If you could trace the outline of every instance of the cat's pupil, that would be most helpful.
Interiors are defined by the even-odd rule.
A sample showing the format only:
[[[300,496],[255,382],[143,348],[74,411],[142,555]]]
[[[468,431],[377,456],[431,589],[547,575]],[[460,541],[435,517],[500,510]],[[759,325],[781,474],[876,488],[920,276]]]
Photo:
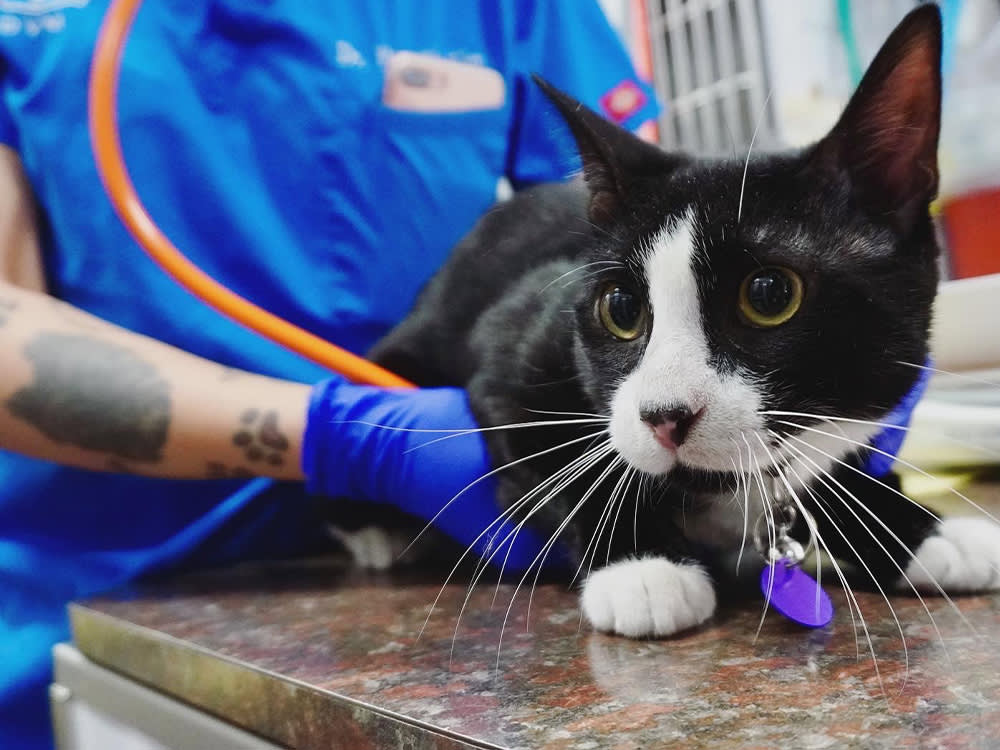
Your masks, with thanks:
[[[767,269],[757,274],[751,279],[747,289],[747,298],[753,309],[762,315],[770,317],[777,316],[786,310],[794,295],[794,289],[791,281],[786,274],[776,269]]]
[[[616,287],[608,293],[607,298],[608,311],[612,320],[619,328],[627,331],[633,328],[641,315],[641,305],[635,294],[624,288]]]

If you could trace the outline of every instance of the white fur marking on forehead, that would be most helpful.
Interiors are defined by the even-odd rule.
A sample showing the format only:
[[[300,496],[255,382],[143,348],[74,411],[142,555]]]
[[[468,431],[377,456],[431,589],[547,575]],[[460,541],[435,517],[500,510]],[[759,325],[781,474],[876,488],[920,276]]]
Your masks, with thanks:
[[[695,271],[696,243],[693,211],[688,211],[683,217],[665,227],[652,239],[642,260],[649,291],[649,302],[653,314],[654,328],[646,354],[647,358],[655,357],[657,353],[667,348],[673,351],[697,358],[703,363],[707,357],[708,349],[701,321],[701,308]]]

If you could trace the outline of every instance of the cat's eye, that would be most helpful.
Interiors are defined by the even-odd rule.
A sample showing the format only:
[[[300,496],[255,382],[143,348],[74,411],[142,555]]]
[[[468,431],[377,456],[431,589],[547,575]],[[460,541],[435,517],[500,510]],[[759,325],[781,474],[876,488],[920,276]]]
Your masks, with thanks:
[[[619,284],[610,284],[602,290],[597,300],[597,314],[602,325],[612,334],[621,340],[628,341],[636,339],[644,330],[647,317],[646,306],[642,297],[630,289]]]
[[[801,277],[791,270],[778,267],[766,267],[755,271],[745,278],[741,285],[739,295],[739,308],[745,318],[753,325],[760,327],[773,327],[783,324],[796,314],[801,304],[803,293],[803,283]]]

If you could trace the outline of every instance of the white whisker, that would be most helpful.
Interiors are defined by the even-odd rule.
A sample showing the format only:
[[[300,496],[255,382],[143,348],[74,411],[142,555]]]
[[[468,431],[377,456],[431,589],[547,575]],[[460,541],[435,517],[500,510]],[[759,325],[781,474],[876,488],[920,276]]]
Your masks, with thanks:
[[[786,437],[807,447],[842,466],[882,486],[921,510],[923,512],[934,520],[940,520],[938,516],[931,510],[922,505],[903,493],[860,469],[806,441],[794,435],[789,435]]]
[[[556,283],[569,276],[590,267],[597,265],[604,265],[612,267],[620,267],[623,265],[620,261],[612,260],[599,260],[593,262],[584,264],[574,268],[560,275],[549,282],[539,290],[539,294],[543,293],[550,287]]]
[[[770,505],[771,499],[766,490],[763,474],[757,457],[751,454],[755,468],[755,477],[762,500],[762,510],[767,528],[769,549],[775,546],[776,530],[772,510]],[[768,585],[765,594],[765,601],[760,620],[752,643],[756,643],[762,630],[770,604],[773,593],[773,587],[774,581],[773,568],[768,567]],[[743,439],[747,439],[744,434]],[[747,441],[748,448],[750,443]]]
[[[470,584],[457,618],[453,634],[452,649],[459,629],[462,616],[472,594],[486,568],[494,559],[499,550],[507,544],[507,550],[499,574],[491,605],[495,603],[511,551],[518,535],[526,523],[554,497],[586,473],[613,451],[608,440],[571,462],[538,485],[532,492],[540,491],[539,488],[550,486],[561,474],[562,478],[551,488],[499,543],[493,545],[493,549],[483,562],[483,570],[477,572]],[[561,527],[550,538],[543,547],[545,554],[538,565],[538,572],[540,573],[549,550],[563,528]],[[537,556],[526,570],[526,576],[539,560]],[[520,508],[526,504],[528,498],[524,497],[516,505]]]
[[[895,363],[926,371],[984,385],[1000,387],[1000,382],[985,379],[963,373],[959,373],[940,369],[928,365],[912,363],[899,360]]]
[[[590,417],[605,421],[611,421],[609,416],[587,412],[565,411],[558,411],[542,410],[530,408],[525,408],[522,410],[531,413],[546,415],[559,416]]]
[[[561,285],[565,289],[573,283],[579,283],[591,278],[599,276],[606,273],[608,269],[601,269],[587,273],[576,279],[571,279]]]
[[[543,564],[546,558],[558,537],[571,521],[596,489],[598,485],[594,483],[571,510],[529,566],[517,584],[513,593],[502,624],[498,641],[497,658],[497,670],[499,665],[503,634],[518,592],[534,566]],[[615,450],[609,446],[609,455]]]
[[[917,597],[926,613],[946,653],[946,657],[950,660],[943,637],[926,602],[907,575],[903,567],[898,563],[881,542],[843,498],[817,471],[825,475],[851,498],[857,506],[866,512],[909,556],[924,572],[940,594],[950,605],[968,627],[975,633],[975,629],[951,598],[913,551],[900,538],[890,527],[829,472],[824,469],[814,460],[797,447],[788,443],[788,447],[797,453],[801,459],[815,467],[816,471],[805,467],[811,474],[834,494],[869,534],[890,560],[899,572],[902,578]]]
[[[780,423],[808,431],[835,438],[893,459],[897,462],[930,479],[943,486],[943,488],[966,502],[996,523],[1000,524],[1000,520],[980,505],[962,493],[947,484],[938,477],[895,455],[861,442],[813,428],[779,420]],[[800,441],[812,447],[807,441]]]
[[[360,425],[389,431],[400,432],[446,435],[450,437],[476,433],[528,427],[579,424],[605,422],[609,420],[594,414],[592,419],[533,421],[514,424],[499,425],[487,427],[450,429],[446,428],[435,429],[425,428],[410,428],[369,422],[362,420],[341,420],[329,422],[330,424],[345,425]],[[422,447],[430,443],[425,443],[416,447]]]
[[[619,517],[622,509],[628,496],[629,490],[637,470],[630,466],[626,466],[623,476],[628,478],[622,490],[617,509],[608,540],[607,551],[605,561],[605,565],[609,564],[610,560],[612,545]],[[614,497],[614,491],[611,496]]]
[[[876,421],[832,416],[789,411],[768,410],[757,413],[768,416],[783,416],[807,418],[830,423],[834,427],[836,422],[864,425],[905,432],[916,432],[917,428],[911,425],[906,426]],[[927,427],[926,430],[933,431],[937,438],[971,449],[993,458],[1000,458],[1000,451],[992,450],[983,446],[948,435],[935,428]]]
[[[402,431],[450,433],[437,438],[421,443],[406,450],[407,454],[446,440],[471,434],[538,427],[554,427],[576,425],[591,425],[605,423],[609,420],[602,418],[581,418],[579,419],[568,419],[526,422],[513,424],[499,425],[481,428],[473,428],[461,430],[410,430],[406,428],[399,428],[383,427],[384,429],[390,429]],[[368,425],[375,427],[382,427],[381,425]]]
[[[617,495],[628,473],[626,464],[626,469],[618,480],[613,488],[606,506],[607,512],[602,511],[599,530],[598,530],[595,542],[590,558],[590,562],[588,566],[588,578],[592,571],[593,564],[597,554],[601,537],[603,536],[604,530],[612,519],[613,514],[617,520],[617,514],[614,513],[616,507],[620,512],[620,504],[616,505]],[[608,557],[610,557],[611,542],[613,535],[613,524],[611,534],[608,540]],[[623,458],[620,463],[625,463]]]
[[[834,555],[821,535],[816,529],[817,545],[824,550],[831,563],[845,593],[845,597],[848,604],[848,611],[852,624],[852,632],[854,636],[856,649],[856,658],[859,662],[861,658],[860,642],[857,634],[858,618],[863,619],[863,614],[843,571]],[[826,501],[814,493],[808,484],[802,484],[805,490],[817,505],[827,507]],[[817,554],[817,569],[819,569],[819,558]],[[854,617],[856,608],[858,617]],[[815,527],[810,526],[811,530]]]
[[[640,504],[648,487],[650,476],[641,472],[639,475],[639,482],[637,488],[634,510],[633,529],[633,540],[634,550],[638,552],[637,530],[638,520],[638,515]]]
[[[537,494],[548,488],[545,495],[537,503],[538,509],[587,471],[608,452],[609,442],[604,441],[573,459],[540,482],[514,504],[519,508]],[[485,566],[492,562],[496,554],[513,534],[514,539],[528,517],[526,515],[500,543],[494,544],[491,553],[481,561]],[[494,602],[503,578],[513,545],[513,540],[505,553],[498,578],[497,588],[494,594]]]
[[[587,500],[608,475],[609,475],[617,468],[626,462],[620,455],[616,455],[611,463],[594,482],[592,486],[584,495],[583,500]],[[525,624],[527,629],[530,618],[530,613],[533,602],[533,596],[545,559],[543,556],[542,563],[537,567],[529,595],[528,604],[526,610],[526,617]],[[598,547],[595,543],[594,550],[595,555]],[[603,510],[600,518],[604,518]],[[586,558],[586,550],[583,557]],[[610,508],[610,502],[607,507]],[[598,531],[598,540],[600,535]],[[625,472],[622,473],[624,478]],[[573,585],[571,580],[570,586]]]
[[[603,431],[590,435],[586,435],[573,440],[515,460],[488,472],[467,485],[446,503],[413,539],[400,555],[401,558],[428,529],[432,527],[443,512],[465,492],[480,482],[500,472],[520,463],[542,456],[594,437],[603,433]],[[482,538],[488,534],[495,524],[501,523],[512,510],[508,509],[490,524],[476,537],[459,558],[447,576],[431,606],[423,625],[418,635],[418,639],[424,630],[448,584],[454,576],[461,564]]]
[[[441,515],[447,508],[467,491],[479,483],[500,472],[522,463],[562,449],[585,440],[590,440],[605,433],[605,429],[594,433],[588,434],[515,460],[496,468],[482,475],[464,487],[442,506],[400,554],[399,558],[405,555],[427,530],[433,526]],[[474,540],[473,544],[477,544],[482,535]],[[459,564],[464,557],[459,559]]]
[[[909,660],[904,632],[889,598],[874,574],[846,535],[840,528],[832,516],[822,504],[817,504],[817,508],[821,511],[868,573],[889,607],[892,616],[899,630],[904,651],[904,657],[908,671]],[[875,673],[883,693],[885,693],[884,687],[873,642],[865,620],[855,596],[848,585],[846,589],[857,606],[860,619],[871,651]],[[790,494],[803,518],[808,518],[808,513],[794,489],[779,466],[777,470],[778,476]],[[818,541],[830,552],[830,547],[823,539],[817,527],[811,525],[810,530],[815,534]],[[769,455],[770,451],[760,436],[755,435]],[[799,476],[800,483],[805,485]],[[846,577],[844,581],[846,587]]]
[[[886,603],[899,632],[904,654],[905,671],[909,675],[909,656],[904,631],[889,597],[877,577],[863,557],[823,504],[817,503],[817,507],[827,519],[832,527],[843,540],[858,562],[868,575]],[[801,501],[792,489],[783,472],[779,471],[779,475],[791,493],[798,507],[806,518],[806,510]],[[884,692],[873,643],[869,635],[868,640],[876,672]],[[807,485],[789,462],[786,467],[794,473],[803,487]],[[820,539],[818,528],[811,527],[811,531]],[[845,501],[834,491],[835,496],[850,510]],[[867,636],[868,632],[862,616],[862,622]],[[826,484],[822,477],[816,476],[820,481]],[[829,546],[824,541],[824,545],[829,551]]]
[[[938,516],[932,511],[888,484],[827,453],[807,442],[790,435],[789,437],[809,447],[844,467],[853,471],[891,492],[909,503],[922,510],[934,520],[939,520]],[[893,535],[894,539],[909,553],[911,557],[927,575],[940,595],[950,604],[953,609],[972,631],[976,632],[974,626],[969,622],[953,600],[910,549],[904,545],[886,525],[875,514],[856,498],[853,499],[867,512],[872,515],[886,531]],[[805,459],[818,466],[814,460],[810,459],[799,449],[789,443],[789,448],[796,451]],[[832,481],[837,481],[827,472]],[[838,481],[838,486],[842,486]]]
[[[559,477],[563,477],[516,525],[499,543],[493,545],[493,549],[483,562],[482,569],[478,571],[471,582],[457,617],[453,633],[452,646],[453,651],[462,616],[470,598],[483,573],[501,549],[509,542],[494,594],[494,601],[499,590],[510,553],[517,535],[527,521],[541,509],[548,501],[597,464],[613,450],[608,441],[581,455],[539,484],[527,495],[511,507],[520,509],[528,502],[530,495],[551,484]],[[557,531],[546,544],[546,549],[558,535]],[[528,573],[538,560],[537,556],[527,570]],[[455,570],[453,569],[444,585],[448,583]],[[462,558],[471,548],[470,544]]]
[[[589,554],[592,561],[598,546],[597,541],[611,514],[611,504],[610,502],[605,505],[595,525],[594,531],[583,553],[578,567],[570,581],[570,586],[573,585],[579,576],[586,562]],[[603,481],[610,472],[620,464],[624,463],[624,459],[619,456],[615,460],[596,481],[590,492],[592,492],[596,489],[596,485]],[[590,553],[593,547],[593,554]]]
[[[744,497],[743,510],[743,530],[740,549],[738,555],[736,567],[736,573],[739,575],[742,559],[745,551],[748,533],[749,499],[749,479],[744,474],[742,451],[734,438],[732,439],[737,448],[737,456],[739,460],[739,469],[737,473],[737,494],[742,483]],[[733,464],[734,470],[736,470],[736,462],[730,459]],[[745,439],[745,435],[741,430],[741,435]]]
[[[752,137],[749,145],[742,178],[738,207],[737,226],[741,219],[743,201],[747,175],[750,158],[754,144],[765,115],[773,90],[772,88],[768,93],[763,104],[762,109],[758,117]]]
[[[515,504],[519,508],[538,493],[545,491],[545,495],[536,503],[536,507],[520,521],[516,525],[499,543],[491,543],[492,549],[482,562],[488,564],[493,561],[497,553],[509,539],[514,538],[527,520],[550,500],[584,474],[608,453],[610,446],[609,441],[606,440],[596,446],[590,448],[544,479],[518,500]],[[497,591],[501,584],[513,545],[512,541],[504,556],[497,584]]]

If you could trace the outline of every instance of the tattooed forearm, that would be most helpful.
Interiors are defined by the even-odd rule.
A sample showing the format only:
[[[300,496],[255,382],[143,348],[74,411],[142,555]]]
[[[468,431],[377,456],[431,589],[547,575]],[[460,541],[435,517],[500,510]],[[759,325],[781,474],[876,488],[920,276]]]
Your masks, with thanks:
[[[33,381],[13,394],[7,401],[7,408],[13,415],[35,427],[52,440],[134,461],[153,463],[160,461],[167,438],[171,407],[169,386],[154,367],[126,348],[90,336],[62,333],[41,333],[28,343],[24,352],[34,371]]]
[[[114,325],[39,292],[13,286],[0,280],[0,449],[83,469],[159,477],[186,478],[265,476],[286,480],[301,480],[300,444],[305,428],[311,386],[233,369]]]
[[[246,459],[252,462],[265,461],[272,466],[280,466],[284,464],[284,454],[289,448],[288,438],[278,429],[278,413],[275,409],[264,412],[252,408],[243,412],[240,419],[241,427],[233,436],[233,443],[243,450]]]

